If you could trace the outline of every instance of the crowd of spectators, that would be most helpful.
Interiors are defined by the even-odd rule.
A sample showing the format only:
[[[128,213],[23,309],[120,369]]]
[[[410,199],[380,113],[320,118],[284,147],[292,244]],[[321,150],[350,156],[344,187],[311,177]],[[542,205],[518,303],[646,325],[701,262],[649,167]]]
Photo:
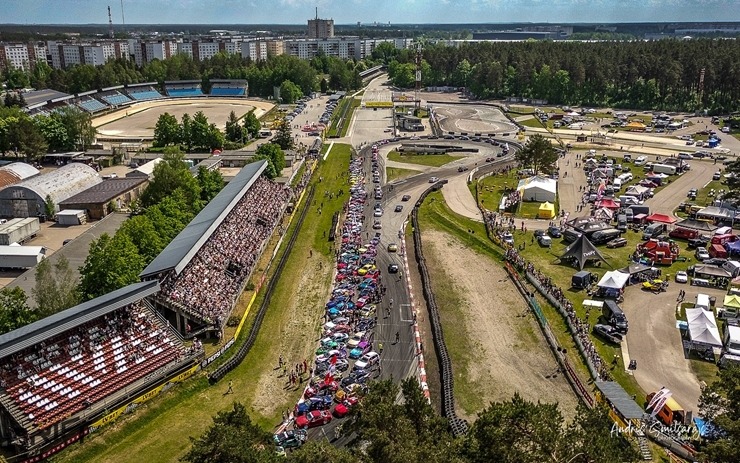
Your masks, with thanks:
[[[181,344],[170,335],[169,331],[147,307],[138,303],[117,310],[71,329],[5,358],[0,365],[0,384],[23,413],[38,426],[45,427],[81,410],[157,369],[161,365],[180,359],[189,354]]]
[[[162,282],[161,295],[175,303],[185,311],[201,321],[221,327],[230,313],[243,284],[250,275],[261,253],[266,242],[279,222],[289,193],[281,186],[261,176],[247,191],[199,250],[180,274],[170,273]]]

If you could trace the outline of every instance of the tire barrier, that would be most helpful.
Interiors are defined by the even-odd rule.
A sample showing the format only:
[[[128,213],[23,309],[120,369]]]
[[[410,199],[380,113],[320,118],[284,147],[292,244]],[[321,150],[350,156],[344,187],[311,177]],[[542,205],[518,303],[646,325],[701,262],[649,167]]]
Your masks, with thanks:
[[[431,287],[431,283],[422,248],[420,227],[418,221],[418,210],[429,193],[440,189],[446,181],[436,183],[423,192],[415,204],[411,214],[415,255],[421,279],[423,295],[426,300],[434,346],[440,368],[440,377],[442,401],[442,415],[448,419],[451,431],[455,437],[465,434],[469,427],[467,422],[456,416],[454,398],[454,378],[451,361],[445,342],[438,308]]]
[[[306,198],[303,209],[294,228],[286,247],[285,251],[282,255],[276,267],[275,272],[270,279],[265,292],[264,298],[260,306],[246,341],[242,344],[234,355],[215,370],[209,376],[209,380],[212,384],[217,382],[223,378],[226,374],[238,366],[245,358],[251,349],[259,332],[263,320],[270,303],[273,292],[280,278],[283,269],[290,255],[303,223],[312,202],[315,191],[315,187],[311,187]]]

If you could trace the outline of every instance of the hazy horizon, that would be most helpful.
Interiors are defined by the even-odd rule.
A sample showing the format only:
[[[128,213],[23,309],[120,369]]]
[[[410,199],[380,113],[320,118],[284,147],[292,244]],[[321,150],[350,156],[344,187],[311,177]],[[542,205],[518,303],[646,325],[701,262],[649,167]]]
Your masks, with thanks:
[[[232,25],[299,25],[315,15],[315,6],[319,8],[319,18],[334,18],[336,25],[354,25],[359,21],[365,24],[440,24],[579,23],[600,23],[740,22],[740,0],[343,0],[127,0],[123,0],[125,25],[176,25],[181,24]],[[122,24],[121,0],[3,0],[2,6],[3,14],[2,25],[91,25],[108,23],[107,6],[111,7],[114,25]]]

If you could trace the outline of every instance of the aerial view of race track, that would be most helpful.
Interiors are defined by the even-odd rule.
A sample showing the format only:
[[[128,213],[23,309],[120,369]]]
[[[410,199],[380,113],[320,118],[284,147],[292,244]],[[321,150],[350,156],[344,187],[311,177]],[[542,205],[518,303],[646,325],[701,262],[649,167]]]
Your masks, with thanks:
[[[514,134],[518,132],[518,127],[508,119],[499,108],[487,105],[465,104],[441,104],[436,103],[431,104],[433,112],[443,132],[458,134],[464,133],[470,135],[477,133],[494,134],[500,135],[505,133]]]

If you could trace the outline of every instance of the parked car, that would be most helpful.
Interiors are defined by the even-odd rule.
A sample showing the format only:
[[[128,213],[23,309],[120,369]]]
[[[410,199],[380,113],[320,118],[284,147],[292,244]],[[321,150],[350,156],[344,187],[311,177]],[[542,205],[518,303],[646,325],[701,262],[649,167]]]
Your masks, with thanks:
[[[695,252],[695,258],[701,261],[708,260],[710,257],[709,253],[705,247],[698,247]]]
[[[392,274],[398,273],[399,269],[399,266],[396,264],[389,264],[388,268],[388,272]]]
[[[502,238],[504,242],[510,245],[514,245],[514,238],[512,234],[507,232],[503,234]]]
[[[537,238],[537,240],[540,246],[545,247],[550,247],[552,243],[552,239],[550,236],[546,235],[543,234]]]
[[[352,407],[356,405],[359,401],[358,397],[351,396],[346,399],[340,403],[335,406],[333,413],[337,418],[341,418],[347,415]]]
[[[627,239],[620,237],[610,241],[606,243],[607,248],[615,248],[622,247],[626,246],[627,242]]]
[[[332,420],[332,416],[330,412],[325,410],[313,410],[306,414],[296,418],[295,423],[296,428],[301,429],[305,429],[320,426],[327,424]]]
[[[354,370],[358,370],[361,369],[365,370],[372,366],[377,364],[380,360],[379,353],[372,351],[366,353],[356,362],[354,366]]]
[[[397,252],[398,250],[398,246],[396,245],[398,244],[392,243],[388,245],[387,250],[389,252]]]
[[[699,237],[691,239],[688,240],[688,248],[696,248],[703,247],[708,243],[710,242],[710,238],[702,235],[699,236]]]
[[[598,335],[610,342],[620,345],[622,340],[622,335],[617,329],[610,325],[600,324],[596,324],[593,328],[593,332]]]
[[[560,238],[562,235],[562,231],[559,227],[555,226],[550,226],[547,231],[549,235],[553,238]]]
[[[403,208],[403,206],[401,205],[396,205],[394,211],[397,213],[402,212]]]
[[[285,448],[295,448],[299,447],[304,444],[307,439],[307,434],[305,430],[301,429],[296,429],[294,430],[288,430],[274,435],[274,441],[276,445]]]
[[[688,281],[688,277],[687,272],[683,271],[678,271],[675,276],[675,281],[678,283],[687,283]]]

